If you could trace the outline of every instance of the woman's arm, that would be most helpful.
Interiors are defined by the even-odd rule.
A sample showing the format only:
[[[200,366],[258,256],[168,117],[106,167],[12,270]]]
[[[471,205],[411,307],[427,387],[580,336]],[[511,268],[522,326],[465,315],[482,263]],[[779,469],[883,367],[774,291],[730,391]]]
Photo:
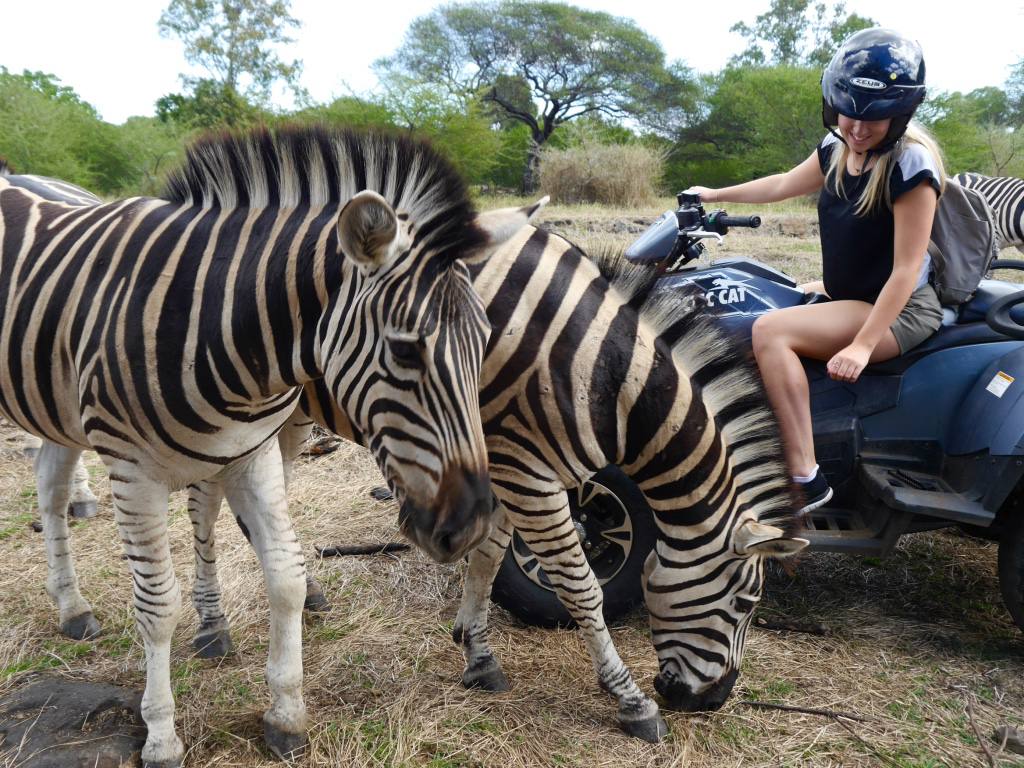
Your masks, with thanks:
[[[894,268],[871,310],[866,321],[850,345],[836,354],[827,365],[829,375],[834,379],[852,382],[858,378],[875,348],[906,305],[916,285],[929,240],[937,202],[937,193],[928,181],[922,181],[918,186],[900,196],[893,205],[894,225]]]
[[[742,184],[718,189],[695,186],[686,191],[699,193],[703,202],[771,203],[814,192],[822,188],[824,181],[816,151],[805,160],[787,172],[756,179]]]

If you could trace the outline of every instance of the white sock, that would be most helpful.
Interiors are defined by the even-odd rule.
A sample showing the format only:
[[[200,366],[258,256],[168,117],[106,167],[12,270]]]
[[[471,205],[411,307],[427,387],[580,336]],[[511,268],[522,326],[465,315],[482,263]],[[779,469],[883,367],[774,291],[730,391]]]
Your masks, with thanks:
[[[810,475],[806,476],[801,476],[793,475],[792,478],[795,483],[805,484],[810,482],[814,479],[818,472],[819,467],[816,463]]]

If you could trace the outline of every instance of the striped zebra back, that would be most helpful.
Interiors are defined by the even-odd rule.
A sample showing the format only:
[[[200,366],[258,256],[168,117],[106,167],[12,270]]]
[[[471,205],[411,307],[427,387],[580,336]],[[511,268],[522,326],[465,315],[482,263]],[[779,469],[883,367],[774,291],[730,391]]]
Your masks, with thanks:
[[[1024,253],[1024,180],[1011,177],[990,177],[975,173],[966,173],[957,174],[956,179],[962,186],[976,190],[987,200],[995,215],[995,223],[1001,247],[1015,247]]]

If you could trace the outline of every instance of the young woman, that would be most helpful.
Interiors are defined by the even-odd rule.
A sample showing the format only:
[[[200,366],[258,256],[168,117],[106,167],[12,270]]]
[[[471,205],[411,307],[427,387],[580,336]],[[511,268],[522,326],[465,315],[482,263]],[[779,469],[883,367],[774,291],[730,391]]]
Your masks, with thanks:
[[[925,67],[920,45],[890,30],[876,28],[855,33],[839,49],[822,75],[823,121],[829,133],[806,160],[787,172],[720,189],[693,187],[705,202],[768,203],[820,191],[818,207],[824,281],[803,286],[806,291],[825,292],[832,301],[779,310],[760,317],[753,327],[753,349],[770,399],[780,423],[786,459],[796,482],[803,486],[807,512],[828,502],[833,492],[815,460],[808,383],[799,357],[827,361],[827,372],[835,381],[854,382],[868,363],[881,361],[903,354],[929,337],[941,325],[942,309],[930,282],[927,248],[937,200],[944,187],[945,175],[938,146],[922,127],[909,122],[925,95]]]

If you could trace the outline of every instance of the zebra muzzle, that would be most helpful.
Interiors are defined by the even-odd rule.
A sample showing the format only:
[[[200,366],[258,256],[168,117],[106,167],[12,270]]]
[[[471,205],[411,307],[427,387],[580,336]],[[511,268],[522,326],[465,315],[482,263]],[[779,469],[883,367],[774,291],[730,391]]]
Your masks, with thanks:
[[[715,711],[721,708],[730,695],[738,676],[738,670],[734,669],[722,678],[703,690],[697,693],[684,681],[661,674],[657,675],[654,682],[655,688],[665,701],[667,708],[678,711],[691,712]]]
[[[452,562],[462,557],[481,542],[490,533],[494,507],[488,474],[461,470],[454,473],[457,477],[445,476],[433,505],[423,506],[408,498],[403,502],[399,515],[400,526],[404,534],[433,559],[443,563]]]

